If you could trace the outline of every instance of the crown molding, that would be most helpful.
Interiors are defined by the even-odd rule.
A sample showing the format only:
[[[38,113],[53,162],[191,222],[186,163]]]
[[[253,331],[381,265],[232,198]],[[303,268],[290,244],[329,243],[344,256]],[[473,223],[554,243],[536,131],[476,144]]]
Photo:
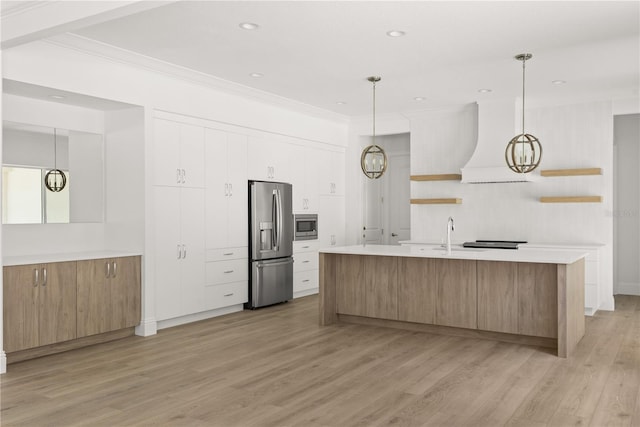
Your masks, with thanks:
[[[191,69],[160,60],[71,33],[61,35],[51,37],[42,41],[53,45],[112,62],[118,63],[160,74],[173,78],[245,98],[250,99],[324,119],[349,124],[349,117],[344,115],[320,108],[271,93],[246,86]]]

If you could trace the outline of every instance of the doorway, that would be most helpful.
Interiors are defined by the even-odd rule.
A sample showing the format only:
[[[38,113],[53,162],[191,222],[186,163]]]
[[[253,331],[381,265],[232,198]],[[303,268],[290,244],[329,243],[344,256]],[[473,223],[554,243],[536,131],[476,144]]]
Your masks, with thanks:
[[[383,244],[398,245],[400,241],[410,240],[410,133],[403,133],[391,135],[377,136],[375,142],[385,150],[388,164],[386,172],[381,178],[372,180],[364,177],[363,205],[364,211],[364,224],[363,237],[365,244]]]

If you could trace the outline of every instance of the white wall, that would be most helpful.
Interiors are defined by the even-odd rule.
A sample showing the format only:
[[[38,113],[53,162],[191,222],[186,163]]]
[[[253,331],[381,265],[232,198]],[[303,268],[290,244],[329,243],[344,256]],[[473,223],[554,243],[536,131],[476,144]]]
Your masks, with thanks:
[[[616,184],[615,205],[612,214],[615,227],[615,246],[614,250],[615,260],[615,294],[621,294],[640,295],[640,173],[638,167],[640,163],[640,114],[616,115],[614,121],[614,141],[616,153]]]

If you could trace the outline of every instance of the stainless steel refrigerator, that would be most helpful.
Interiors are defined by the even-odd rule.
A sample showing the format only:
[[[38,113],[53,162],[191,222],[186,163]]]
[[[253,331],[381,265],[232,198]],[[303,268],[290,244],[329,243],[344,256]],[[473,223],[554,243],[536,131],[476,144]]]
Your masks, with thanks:
[[[292,299],[293,295],[293,259],[292,255],[293,241],[292,184],[256,181],[249,181],[249,261],[250,265],[249,300],[245,307],[253,309],[282,302]]]

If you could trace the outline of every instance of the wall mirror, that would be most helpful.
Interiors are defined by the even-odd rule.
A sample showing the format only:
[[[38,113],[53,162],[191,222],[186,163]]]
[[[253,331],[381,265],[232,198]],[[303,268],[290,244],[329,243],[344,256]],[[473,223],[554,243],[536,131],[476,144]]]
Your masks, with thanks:
[[[104,192],[103,173],[103,136],[98,134],[56,128],[54,141],[54,128],[14,122],[3,121],[2,155],[2,224],[28,224],[98,222],[103,222],[103,196]],[[63,191],[53,193],[45,188],[44,179],[47,172],[54,168],[54,164],[67,175],[67,184]]]

